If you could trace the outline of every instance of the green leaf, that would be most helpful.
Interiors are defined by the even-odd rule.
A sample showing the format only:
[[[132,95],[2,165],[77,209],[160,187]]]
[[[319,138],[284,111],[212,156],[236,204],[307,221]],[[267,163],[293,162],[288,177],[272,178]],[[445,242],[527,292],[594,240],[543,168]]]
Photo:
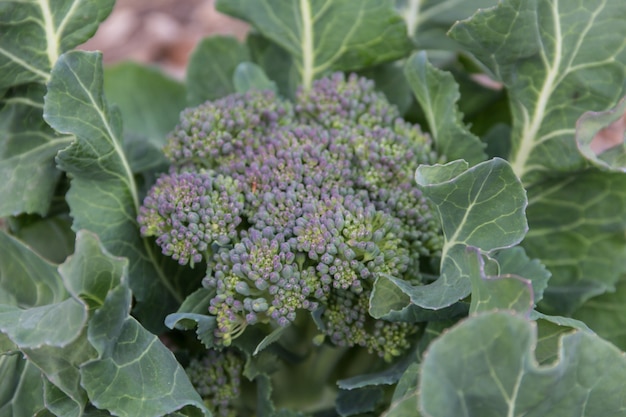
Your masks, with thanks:
[[[537,337],[533,323],[516,315],[501,312],[484,314],[470,318],[456,326],[433,342],[424,358],[420,380],[420,410],[430,417],[449,416],[476,416],[485,417],[518,416],[535,417],[577,415],[582,417],[603,415],[624,416],[623,399],[626,394],[626,388],[622,383],[626,375],[626,359],[620,351],[607,342],[592,334],[585,332],[577,332],[563,336],[560,342],[560,352],[558,361],[546,367],[537,364],[534,354]]]
[[[97,407],[108,410],[114,415],[160,416],[179,410],[190,416],[210,415],[173,355],[157,338],[142,327],[130,314],[132,297],[127,281],[128,263],[126,259],[113,256],[106,251],[96,235],[87,231],[78,231],[75,254],[59,267],[59,274],[48,277],[42,260],[18,242],[7,237],[1,241],[4,251],[11,257],[9,262],[1,262],[5,271],[31,274],[19,277],[21,281],[45,281],[55,279],[63,285],[51,295],[39,290],[42,300],[34,300],[34,306],[23,305],[23,315],[34,315],[44,307],[55,309],[49,315],[57,321],[48,324],[42,320],[26,335],[27,326],[20,324],[18,332],[7,331],[30,363],[36,365],[54,387],[46,384],[46,398],[50,410],[68,416],[80,416],[89,401]],[[70,303],[78,304],[88,315],[88,321],[83,321],[81,315],[67,316],[57,313]],[[69,333],[79,327],[79,336],[70,338]],[[20,300],[19,291],[14,291],[13,300]],[[10,306],[2,305],[3,310]]]
[[[47,410],[51,412],[56,416],[75,417],[81,417],[83,405],[76,402],[70,397],[66,395],[63,391],[44,378],[43,380],[44,388],[44,399]]]
[[[63,55],[54,67],[45,100],[44,117],[48,123],[58,131],[75,135],[77,140],[57,157],[58,164],[72,177],[70,192],[66,196],[74,221],[73,230],[86,229],[97,233],[105,247],[114,255],[128,257],[130,264],[130,285],[139,303],[136,312],[148,329],[162,329],[164,316],[175,307],[176,300],[182,301],[181,296],[158,266],[159,258],[153,246],[148,240],[140,238],[136,219],[140,202],[132,170],[124,153],[121,138],[121,117],[119,112],[109,106],[103,96],[102,84],[103,80],[101,57],[99,53],[74,51]]]
[[[463,117],[456,106],[460,97],[458,85],[451,74],[436,68],[427,61],[426,53],[422,51],[411,56],[405,66],[405,75],[413,91],[425,114],[431,134],[435,142],[438,153],[445,156],[450,160],[463,159],[473,165],[485,160],[484,145],[479,139],[469,131],[462,121]]]
[[[617,284],[614,292],[608,292],[602,295],[590,299],[577,310],[573,313],[573,318],[583,321],[585,323],[600,336],[616,345],[621,350],[626,351],[626,280],[623,279]]]
[[[36,411],[43,407],[43,389],[41,373],[38,369],[19,355],[4,355],[0,356],[0,387],[0,417],[32,417]]]
[[[261,90],[269,90],[277,92],[277,87],[275,83],[269,79],[261,67],[251,62],[241,62],[236,68],[233,78],[233,82],[236,92],[240,93],[244,93],[252,89]]]
[[[191,56],[187,68],[186,78],[187,92],[187,102],[189,106],[196,106],[208,100],[213,100],[235,92],[235,87],[233,83],[233,76],[237,65],[250,59],[247,47],[239,42],[236,38],[224,36],[213,36],[204,39],[198,43]]]
[[[525,213],[526,203],[526,192],[506,161],[497,158],[479,164],[467,170],[467,163],[463,161],[455,161],[445,165],[419,166],[416,172],[416,181],[425,196],[433,202],[440,215],[445,241],[442,249],[441,266],[441,276],[433,283],[422,286],[414,286],[403,280],[390,276],[386,277],[408,296],[411,303],[423,308],[438,309],[452,305],[469,294],[471,289],[469,275],[472,270],[465,257],[465,251],[468,246],[476,247],[484,253],[513,246],[521,241],[527,230]]]
[[[131,62],[125,62],[112,66],[106,67],[104,73],[104,90],[108,101],[115,104],[119,107],[124,127],[124,148],[133,172],[137,173],[156,168],[165,169],[170,165],[161,150],[166,143],[166,137],[174,128],[178,122],[178,115],[186,107],[185,88],[182,83],[167,76],[155,67],[151,67]]]
[[[535,356],[538,363],[544,365],[555,363],[558,359],[560,349],[561,337],[576,330],[592,332],[584,323],[567,317],[549,316],[533,311],[530,318],[536,321],[537,325],[537,344],[535,350]]]
[[[363,414],[362,413],[374,412],[383,398],[383,392],[379,387],[371,386],[352,390],[340,390],[337,396],[336,403],[336,408],[340,416],[344,417]]]
[[[407,80],[404,74],[404,67],[400,61],[383,64],[363,69],[358,74],[374,81],[377,90],[381,91],[391,103],[396,106],[401,114],[405,114],[413,102],[413,96]]]
[[[37,348],[45,345],[62,347],[66,346],[78,337],[87,320],[87,312],[83,305],[72,299],[67,299],[62,302],[25,309],[15,306],[0,305],[0,331],[5,334],[16,344],[22,348]],[[62,326],[58,326],[59,321],[65,324]]]
[[[31,307],[54,304],[64,300],[67,296],[67,292],[63,286],[55,265],[42,258],[16,239],[0,231],[0,305],[19,307],[25,309]]]
[[[165,325],[171,329],[187,330],[195,328],[198,339],[208,348],[213,347],[214,337],[214,330],[216,327],[216,318],[207,314],[211,299],[215,296],[215,289],[200,288],[188,296],[179,308],[177,312],[167,316],[165,320]]]
[[[540,304],[541,310],[547,313],[569,315],[587,299],[614,289],[614,285],[626,271],[626,177],[621,173],[600,172],[593,169],[566,178],[549,181],[528,190],[529,206],[527,212],[530,230],[522,244],[530,257],[537,258],[551,271],[552,276],[544,294],[544,299]]]
[[[337,386],[342,389],[347,390],[357,389],[369,386],[384,385],[392,385],[398,382],[406,370],[417,358],[415,349],[414,349],[392,365],[381,371],[373,373],[357,375],[353,377],[337,381]]]
[[[406,27],[401,17],[394,12],[392,1],[366,0],[356,2],[349,0],[330,0],[323,2],[308,0],[262,0],[252,3],[245,0],[218,0],[217,7],[220,11],[250,22],[257,30],[290,53],[293,57],[301,82],[305,89],[309,89],[313,80],[333,70],[350,71],[401,58],[410,50],[411,46],[406,34]]]
[[[496,5],[498,0],[474,0],[470,1],[452,0],[396,0],[396,7],[406,22],[409,35],[414,41],[418,50],[436,49],[446,49],[455,50],[460,49],[459,45],[447,36],[447,32],[454,23],[467,18],[473,14],[477,9],[490,7]]]
[[[527,184],[535,183],[548,173],[562,173],[580,169],[585,164],[573,140],[576,120],[587,110],[600,111],[613,107],[626,92],[626,46],[624,42],[623,17],[626,12],[626,2],[594,0],[584,2],[531,0],[507,0],[499,3],[495,8],[478,11],[471,19],[459,22],[450,30],[450,36],[465,47],[489,69],[508,89],[513,120],[511,164],[515,173]]]
[[[271,80],[276,82],[279,93],[283,96],[294,100],[296,91],[300,83],[300,77],[297,71],[293,57],[285,50],[269,39],[256,32],[248,33],[246,43],[250,52],[251,59],[261,67]]]
[[[626,137],[626,133],[622,125],[626,112],[626,97],[624,97],[617,106],[604,112],[587,112],[578,120],[576,132],[576,139],[579,149],[583,156],[593,164],[601,169],[606,170],[622,172],[626,171],[626,149],[625,145]],[[600,141],[596,136],[604,130],[605,136]]]
[[[522,247],[519,246],[497,251],[492,255],[499,265],[500,275],[515,275],[529,280],[532,285],[534,304],[537,304],[543,297],[543,293],[549,282],[551,275],[550,271],[538,260],[529,258]]]
[[[101,22],[108,16],[114,6],[114,0],[90,1],[68,0],[57,0],[53,3],[42,1],[29,2],[9,0],[0,4],[0,64],[0,91],[8,87],[35,81],[44,83],[48,80],[50,71],[61,54],[83,43],[93,35]]]
[[[70,137],[57,135],[42,119],[43,107],[44,86],[37,84],[28,84],[14,89],[0,100],[0,178],[6,179],[0,182],[0,193],[3,197],[0,201],[0,218],[21,213],[36,213],[44,216],[48,211],[54,191],[61,173],[55,166],[54,158],[58,151],[68,146],[72,142]]]
[[[468,247],[465,254],[467,259],[463,261],[470,267],[471,293],[472,291],[470,310],[470,314],[477,314],[483,312],[495,310],[509,310],[514,311],[523,315],[528,315],[534,306],[533,290],[531,281],[522,277],[514,275],[505,275],[489,276],[485,271],[485,261],[478,250],[474,248]]]
[[[421,417],[417,409],[418,405],[417,398],[417,392],[419,373],[419,363],[412,363],[399,381],[388,409],[380,417]]]
[[[87,395],[81,384],[79,368],[82,364],[96,358],[96,352],[86,339],[83,328],[80,337],[70,344],[64,347],[43,346],[36,349],[23,349],[24,354],[28,357],[29,362],[35,365],[45,377],[44,394],[44,401],[49,410],[64,410],[59,415],[79,417],[88,400]]]
[[[187,415],[192,416],[210,415],[189,381],[183,369],[176,361],[172,353],[159,341],[157,337],[146,330],[132,317],[127,317],[118,335],[113,335],[90,333],[90,336],[107,343],[102,348],[100,360],[85,364],[81,369],[83,385],[88,393],[91,401],[96,407],[106,409],[119,416],[159,416],[176,411],[187,405],[195,406],[195,411],[189,411]],[[116,300],[111,302],[117,303],[124,300]]]
[[[11,218],[10,225],[11,234],[28,246],[41,256],[53,263],[62,263],[68,256],[74,252],[75,233],[71,229],[72,220],[69,215],[65,213],[55,214],[50,213],[47,217],[42,218],[38,216],[21,216],[17,218]],[[54,241],[54,246],[49,243]]]
[[[275,329],[269,334],[263,338],[259,344],[256,347],[252,354],[254,357],[270,345],[278,341],[288,329],[290,326],[280,326]]]

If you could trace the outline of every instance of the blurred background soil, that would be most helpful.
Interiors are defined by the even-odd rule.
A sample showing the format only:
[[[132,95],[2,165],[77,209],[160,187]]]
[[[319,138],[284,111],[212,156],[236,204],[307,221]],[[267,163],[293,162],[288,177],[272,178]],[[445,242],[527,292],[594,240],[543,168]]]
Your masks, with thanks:
[[[101,25],[94,37],[82,46],[81,49],[102,51],[105,64],[111,64],[124,60],[130,60],[157,65],[169,74],[181,80],[184,76],[186,66],[190,53],[201,38],[214,34],[233,35],[242,41],[249,28],[245,23],[217,12],[214,6],[214,0],[118,0],[110,16]]]

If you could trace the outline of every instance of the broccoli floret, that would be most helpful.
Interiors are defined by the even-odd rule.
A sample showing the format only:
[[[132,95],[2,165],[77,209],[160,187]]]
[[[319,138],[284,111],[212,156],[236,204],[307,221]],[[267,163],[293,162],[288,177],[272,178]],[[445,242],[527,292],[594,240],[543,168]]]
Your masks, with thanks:
[[[242,94],[233,94],[212,102],[207,102],[197,107],[184,110],[181,114],[179,126],[169,135],[165,153],[175,166],[192,163],[205,168],[213,168],[238,159],[238,153],[257,147],[271,130],[280,125],[293,125],[293,110],[289,101],[279,100],[272,91],[252,91]]]
[[[164,254],[170,256],[184,266],[188,262],[191,266],[202,261],[213,243],[225,245],[237,238],[237,227],[242,221],[241,214],[243,207],[243,195],[239,189],[238,182],[230,177],[201,171],[181,172],[171,171],[170,173],[161,175],[144,200],[138,218],[142,236],[157,236],[156,242],[161,247]]]
[[[400,119],[397,109],[375,90],[373,82],[353,74],[347,77],[339,73],[314,82],[310,91],[299,90],[293,104],[273,93],[253,91],[243,94],[235,94],[184,111],[165,149],[172,162],[172,171],[159,179],[146,198],[138,219],[144,236],[156,236],[164,252],[183,263],[207,262],[208,272],[202,285],[215,291],[207,313],[215,317],[214,346],[228,346],[250,326],[257,325],[272,329],[288,326],[304,314],[315,312],[321,331],[331,343],[342,346],[360,346],[389,360],[407,350],[416,325],[378,321],[367,313],[373,286],[380,273],[419,283],[422,277],[421,257],[438,255],[443,241],[437,217],[414,183],[413,174],[419,164],[438,162],[444,158],[433,151],[430,138],[417,126]]]
[[[219,351],[210,349],[200,358],[193,358],[185,370],[192,384],[200,395],[211,412],[217,417],[234,417],[238,416],[235,403],[241,394],[242,375],[245,361],[237,351],[230,349]]]
[[[400,115],[396,107],[389,103],[382,93],[375,90],[374,82],[363,77],[359,77],[355,73],[349,75],[347,79],[343,73],[335,73],[329,77],[314,81],[311,90],[299,89],[296,96],[296,104],[295,108],[299,120],[305,123],[318,123],[328,128],[342,128],[348,124],[353,125],[357,124],[370,127],[379,126],[390,126]]]
[[[221,249],[214,257],[214,272],[205,278],[204,285],[209,288],[215,288],[217,294],[211,301],[209,312],[217,317],[216,336],[225,347],[251,324],[272,322],[283,328],[295,319],[297,310],[302,309],[314,311],[317,307],[315,296],[320,288],[312,266],[306,267],[302,265],[303,256],[295,253],[281,234],[263,233],[253,228],[243,234],[241,242],[237,243],[230,249]]]

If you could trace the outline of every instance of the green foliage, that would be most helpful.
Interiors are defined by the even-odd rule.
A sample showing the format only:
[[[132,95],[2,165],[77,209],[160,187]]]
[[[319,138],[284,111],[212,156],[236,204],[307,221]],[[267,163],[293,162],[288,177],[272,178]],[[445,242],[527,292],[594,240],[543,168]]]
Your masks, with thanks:
[[[623,122],[626,109],[626,3],[620,1],[492,0],[217,0],[218,10],[247,21],[252,29],[244,42],[221,35],[199,41],[181,83],[155,69],[131,62],[103,68],[101,53],[72,50],[89,39],[113,8],[114,0],[1,1],[0,7],[0,417],[207,416],[444,416],[624,416],[626,268],[626,182]],[[295,179],[308,185],[291,194],[285,184]],[[354,278],[367,264],[367,279]],[[264,273],[276,288],[264,287]]]

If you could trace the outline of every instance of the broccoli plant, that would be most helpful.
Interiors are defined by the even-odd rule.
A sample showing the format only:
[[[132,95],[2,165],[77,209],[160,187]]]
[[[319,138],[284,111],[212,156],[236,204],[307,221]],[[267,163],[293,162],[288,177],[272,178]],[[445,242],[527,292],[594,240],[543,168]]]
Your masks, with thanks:
[[[173,80],[155,68],[129,63],[103,67],[101,53],[76,50],[111,12],[114,1],[6,1],[0,2],[0,404],[2,416],[300,416],[304,417],[357,416],[625,416],[626,344],[622,331],[626,314],[626,187],[623,122],[626,112],[626,4],[617,1],[497,0],[472,1],[388,0],[217,0],[218,10],[248,22],[251,28],[244,42],[223,35],[203,39],[192,54],[184,81]]]

